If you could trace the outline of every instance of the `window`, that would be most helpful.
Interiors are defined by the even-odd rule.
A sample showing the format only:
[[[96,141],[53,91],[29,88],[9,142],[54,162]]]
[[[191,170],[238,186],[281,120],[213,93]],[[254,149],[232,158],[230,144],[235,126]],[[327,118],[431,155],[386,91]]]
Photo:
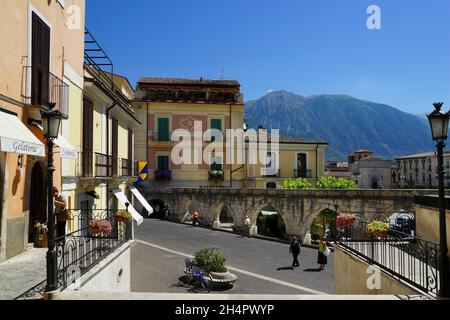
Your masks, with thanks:
[[[93,104],[85,98],[83,100],[83,139],[82,148],[83,152],[82,157],[82,175],[85,177],[91,177],[93,172]]]
[[[157,169],[160,170],[169,170],[169,156],[158,156],[157,159]]]
[[[222,120],[220,119],[211,119],[210,126],[211,129],[215,129],[221,131],[222,133]],[[217,141],[222,141],[222,137],[218,136],[214,136],[214,133],[212,133],[211,136],[211,140],[212,142]]]
[[[297,170],[295,176],[297,178],[308,178],[307,175],[307,158],[305,153],[299,153],[298,152],[296,162],[297,160]]]
[[[50,29],[40,17],[33,11],[32,18],[32,25],[31,56],[32,65],[31,76],[31,91],[32,103],[37,105],[46,104],[49,102],[49,82],[50,60]]]
[[[169,141],[169,118],[158,118],[157,127],[158,125],[158,129],[157,141]]]

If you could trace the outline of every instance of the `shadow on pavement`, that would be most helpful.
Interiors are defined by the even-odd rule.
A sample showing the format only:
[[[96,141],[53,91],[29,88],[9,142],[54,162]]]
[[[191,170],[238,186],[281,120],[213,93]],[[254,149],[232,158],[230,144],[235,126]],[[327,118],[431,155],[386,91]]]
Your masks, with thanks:
[[[320,268],[314,269],[315,268],[312,268],[303,270],[305,272],[321,272],[321,269]]]
[[[276,271],[290,270],[294,270],[294,267],[281,267],[276,269],[278,270]]]

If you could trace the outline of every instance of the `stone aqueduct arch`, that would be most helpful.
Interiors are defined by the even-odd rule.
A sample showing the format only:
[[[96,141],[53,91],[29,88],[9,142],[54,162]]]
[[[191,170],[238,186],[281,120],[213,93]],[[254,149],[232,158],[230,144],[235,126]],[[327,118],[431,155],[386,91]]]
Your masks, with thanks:
[[[258,214],[267,206],[272,205],[281,216],[284,221],[287,235],[297,235],[302,238],[306,235],[315,217],[323,210],[328,208],[340,212],[350,212],[370,221],[381,216],[386,217],[402,209],[412,211],[414,206],[414,195],[436,194],[436,190],[327,190],[290,190],[268,189],[218,189],[196,188],[153,188],[139,187],[146,200],[160,199],[166,202],[170,207],[175,219],[181,220],[191,203],[195,203],[199,209],[201,218],[207,225],[212,226],[218,221],[221,207],[225,205],[231,214],[237,228],[243,228],[245,214],[249,215],[252,223],[256,224]]]

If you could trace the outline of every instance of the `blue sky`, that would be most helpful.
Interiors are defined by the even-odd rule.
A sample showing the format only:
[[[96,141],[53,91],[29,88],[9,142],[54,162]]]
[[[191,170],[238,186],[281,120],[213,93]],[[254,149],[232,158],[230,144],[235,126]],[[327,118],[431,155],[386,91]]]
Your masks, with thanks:
[[[423,113],[433,110],[432,102],[443,101],[450,109],[450,0],[338,0],[157,0],[87,0],[87,26],[115,63],[115,71],[128,77],[133,85],[140,76],[220,78],[221,69],[225,68],[225,79],[237,79],[241,84],[246,100],[257,99],[272,90],[285,89],[304,96],[315,94],[346,94],[371,101],[389,104],[406,112]],[[371,3],[381,7],[381,30],[369,30],[366,25],[368,7]]]

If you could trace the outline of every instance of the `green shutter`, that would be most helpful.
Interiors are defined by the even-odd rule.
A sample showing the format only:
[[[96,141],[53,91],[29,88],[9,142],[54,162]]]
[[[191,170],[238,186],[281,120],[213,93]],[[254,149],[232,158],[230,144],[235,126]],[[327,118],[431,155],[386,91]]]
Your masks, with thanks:
[[[215,129],[221,131],[222,131],[222,120],[220,119],[211,119],[211,129]],[[211,139],[211,141],[223,141],[218,137],[214,136],[214,134],[212,134]]]
[[[167,118],[158,118],[158,141],[169,141],[169,119]]]

